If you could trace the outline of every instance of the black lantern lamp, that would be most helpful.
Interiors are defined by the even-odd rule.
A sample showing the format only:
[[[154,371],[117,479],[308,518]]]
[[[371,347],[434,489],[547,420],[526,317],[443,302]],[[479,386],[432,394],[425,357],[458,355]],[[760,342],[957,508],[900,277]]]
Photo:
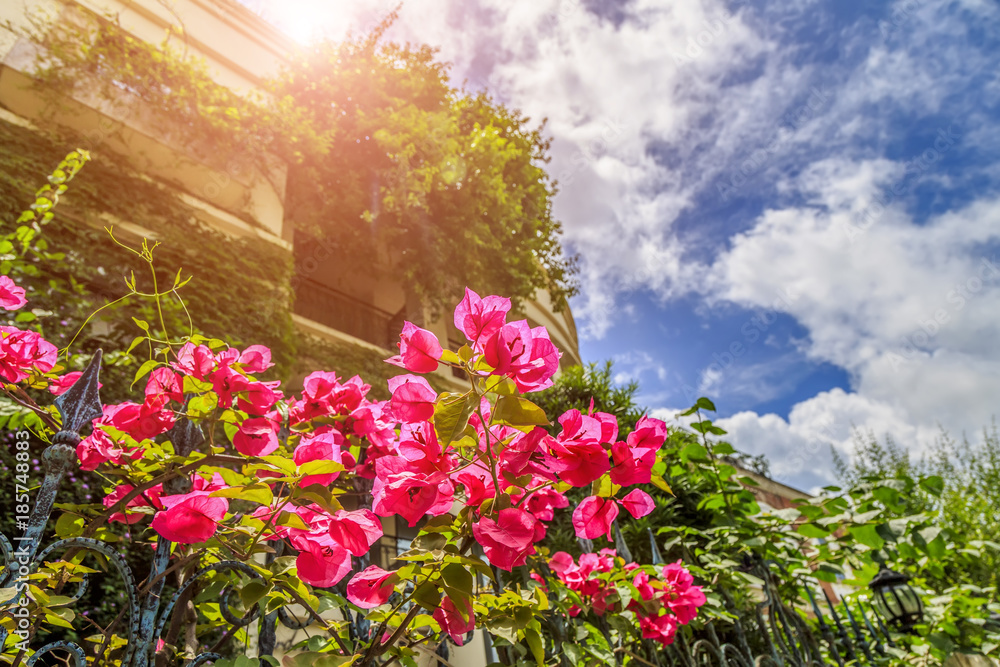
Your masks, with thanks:
[[[869,584],[874,598],[874,606],[887,623],[904,632],[908,632],[923,619],[923,606],[919,595],[908,583],[910,577],[892,570],[882,565],[881,569]]]

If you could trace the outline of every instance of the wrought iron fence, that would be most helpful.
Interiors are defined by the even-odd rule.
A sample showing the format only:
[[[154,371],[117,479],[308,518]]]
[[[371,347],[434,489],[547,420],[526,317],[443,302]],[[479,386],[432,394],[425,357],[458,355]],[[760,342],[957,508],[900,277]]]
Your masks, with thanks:
[[[115,661],[124,667],[150,667],[159,640],[180,622],[174,612],[185,609],[199,583],[212,573],[233,572],[258,580],[261,576],[245,562],[224,561],[208,565],[186,579],[168,598],[164,593],[172,542],[159,537],[148,575],[140,586],[124,557],[107,543],[84,536],[56,540],[42,549],[42,540],[63,478],[78,465],[75,449],[80,440],[80,429],[102,414],[98,390],[101,355],[99,351],[77,382],[55,401],[63,423],[43,455],[45,476],[22,534],[12,542],[0,533],[0,588],[18,588],[18,595],[0,604],[0,614],[15,616],[18,634],[26,643],[32,638],[31,620],[18,618],[17,606],[26,580],[54,556],[83,552],[99,554],[125,585],[125,601],[120,617],[124,622],[124,647],[109,647],[107,640],[98,652],[100,658],[116,650]],[[822,603],[817,601],[815,582],[792,581],[772,563],[754,562],[747,567],[762,583],[762,599],[748,616],[735,614],[731,623],[723,626],[715,622],[693,633],[678,633],[677,641],[665,651],[652,647],[615,647],[620,660],[627,651],[652,667],[692,667],[711,664],[744,667],[766,665],[803,667],[825,665],[844,667],[855,664],[879,662],[893,642],[886,628],[871,610],[841,602],[836,605],[824,591]],[[229,585],[218,596],[219,611],[231,627],[211,647],[187,663],[187,667],[195,667],[221,658],[220,650],[235,631],[259,620],[258,656],[273,654],[278,623],[297,631],[322,618],[296,618],[283,609],[261,616],[263,603],[240,614],[230,604],[235,590]],[[47,655],[66,654],[62,662],[73,667],[85,667],[88,659],[82,646],[70,641],[55,641],[40,647],[24,663],[31,667]],[[188,455],[205,440],[199,428],[189,421],[180,418],[169,434],[177,454]],[[779,579],[805,593],[793,605],[807,600],[812,623],[779,595]],[[368,637],[371,630],[364,616],[341,609],[352,637]],[[179,473],[163,484],[168,495],[189,492],[192,483]],[[67,607],[81,600],[87,587],[87,575],[82,575],[82,582],[62,605]],[[619,554],[630,560],[628,549],[616,526],[616,544]],[[653,564],[664,563],[650,531]],[[442,643],[435,654],[447,661],[448,647]],[[352,563],[360,571],[370,562],[367,556]],[[4,646],[9,633],[0,627],[0,646]],[[19,649],[14,664],[21,661],[25,652]],[[270,561],[280,554],[280,550],[267,556]],[[593,547],[587,542],[581,543],[586,551]],[[376,560],[392,555],[374,554]],[[385,545],[390,551],[398,545]]]

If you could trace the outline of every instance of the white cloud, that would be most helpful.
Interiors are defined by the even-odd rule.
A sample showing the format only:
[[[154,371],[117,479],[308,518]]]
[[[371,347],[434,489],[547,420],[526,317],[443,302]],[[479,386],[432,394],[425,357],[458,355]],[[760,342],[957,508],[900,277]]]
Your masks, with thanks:
[[[721,0],[693,3],[639,0],[626,4],[620,24],[588,12],[578,0],[407,0],[395,35],[439,46],[460,80],[465,75],[537,120],[546,118],[553,139],[551,171],[562,183],[555,207],[571,247],[582,255],[582,296],[573,306],[584,336],[602,337],[620,316],[621,293],[646,289],[662,301],[697,293],[707,304],[773,308],[776,293],[792,294],[778,305],[809,333],[797,346],[811,361],[834,364],[851,374],[851,391],[827,391],[796,404],[787,418],[743,412],[722,420],[742,449],[771,455],[777,475],[812,485],[830,477],[825,446],[846,447],[851,425],[887,433],[918,448],[934,437],[937,420],[953,431],[978,428],[990,419],[1000,387],[1000,279],[970,289],[992,244],[1000,241],[1000,199],[989,196],[919,222],[909,214],[916,196],[930,187],[952,186],[950,174],[924,155],[936,147],[934,135],[921,150],[899,159],[898,140],[912,118],[935,114],[959,133],[955,145],[998,147],[996,122],[962,104],[973,88],[995,108],[1000,93],[994,54],[975,48],[970,29],[996,33],[998,8],[985,0],[922,1],[914,11],[896,11],[889,31],[878,25],[878,14],[826,34],[839,56],[821,62],[802,57],[812,45],[799,43],[788,27],[821,19],[822,2],[739,4],[730,16]],[[718,246],[720,230],[731,223],[708,215],[704,233],[697,225],[678,235],[678,217],[701,213],[700,203],[764,193],[773,196],[768,208],[730,239],[719,257],[693,262],[689,252]],[[768,367],[701,378],[704,390],[724,388],[760,395],[785,391],[779,369]],[[337,2],[335,22],[341,26],[371,24],[371,1]],[[636,357],[622,373],[660,378],[661,363]],[[976,166],[983,177],[1000,181],[1000,164]],[[923,331],[942,311],[945,318],[931,335]],[[875,199],[896,186],[884,204]]]

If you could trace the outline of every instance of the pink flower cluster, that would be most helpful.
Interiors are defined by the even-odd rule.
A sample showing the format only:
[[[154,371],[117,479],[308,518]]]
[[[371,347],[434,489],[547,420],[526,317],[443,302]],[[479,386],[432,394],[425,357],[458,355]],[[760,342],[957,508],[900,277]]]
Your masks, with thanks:
[[[561,357],[543,327],[530,327],[526,320],[507,322],[511,301],[468,291],[454,312],[454,324],[469,341],[462,355],[446,354],[434,333],[406,322],[400,338],[399,354],[388,361],[414,373],[431,373],[442,363],[462,364],[478,387],[504,386],[503,395],[455,394],[469,416],[468,425],[455,442],[441,442],[434,412],[442,399],[424,376],[404,374],[389,380],[390,401],[369,401],[370,387],[357,376],[345,380],[321,370],[305,377],[300,395],[286,396],[278,383],[256,378],[273,365],[266,346],[219,349],[189,341],[177,350],[171,363],[155,368],[146,379],[142,401],[106,405],[91,434],[77,445],[81,468],[91,471],[102,465],[129,466],[146,455],[179,418],[186,415],[186,397],[223,414],[232,449],[247,459],[259,481],[270,484],[273,498],[245,517],[231,515],[223,477],[192,475],[190,492],[169,494],[158,484],[122,504],[134,487],[123,482],[104,499],[105,507],[117,509],[110,520],[133,524],[152,516],[150,527],[163,538],[181,544],[199,544],[216,537],[221,525],[258,521],[265,539],[284,539],[296,550],[298,575],[305,583],[326,587],[340,582],[352,569],[351,557],[365,555],[382,535],[382,518],[399,516],[413,526],[426,517],[453,513],[461,517],[491,564],[508,571],[526,563],[558,510],[570,506],[564,491],[593,484],[595,489],[572,513],[577,535],[590,539],[609,534],[621,507],[637,518],[654,510],[653,498],[637,487],[622,495],[623,488],[649,483],[657,452],[668,434],[664,422],[646,417],[622,440],[616,418],[609,413],[570,410],[559,417],[559,434],[499,416],[500,401],[523,401],[517,395],[550,387]],[[682,604],[699,605],[700,590],[668,566],[656,580],[637,570],[634,584],[643,594],[637,604],[645,633],[662,641],[687,617]],[[25,378],[31,368],[47,373],[55,363],[56,349],[34,333],[1,328],[0,375],[14,382]],[[299,487],[330,487],[344,474],[372,480],[371,509],[346,510],[287,496],[288,464],[294,464]],[[347,597],[360,608],[371,608],[387,602],[399,577],[373,565],[349,580]],[[589,577],[611,558],[585,555],[578,566],[557,554],[552,568],[600,609],[605,592]],[[476,625],[472,609],[447,597],[433,617],[457,641]],[[23,291],[0,279],[0,307],[23,306]],[[51,380],[50,391],[61,394],[80,376],[74,372]],[[275,466],[275,455],[288,462]]]
[[[690,623],[697,615],[698,608],[706,603],[706,598],[700,586],[693,585],[693,577],[680,561],[662,566],[640,566],[634,563],[623,564],[613,549],[603,549],[597,554],[590,553],[581,555],[577,563],[566,552],[558,552],[551,557],[549,565],[560,581],[578,594],[583,602],[598,615],[623,611],[617,588],[618,578],[628,578],[640,596],[629,601],[624,608],[635,613],[638,618],[643,637],[668,645],[672,643],[678,626]],[[580,608],[574,606],[569,611],[571,615],[580,614]]]
[[[466,289],[466,294],[454,312],[454,326],[465,335],[472,348],[491,368],[488,374],[508,377],[514,380],[519,391],[523,393],[538,391],[552,386],[552,377],[557,370],[561,354],[549,338],[547,330],[543,327],[531,328],[526,319],[507,323],[506,317],[512,307],[509,299],[496,296],[481,298],[473,290]],[[417,373],[428,373],[436,370],[444,350],[433,333],[405,322],[399,345],[400,354],[386,361]]]

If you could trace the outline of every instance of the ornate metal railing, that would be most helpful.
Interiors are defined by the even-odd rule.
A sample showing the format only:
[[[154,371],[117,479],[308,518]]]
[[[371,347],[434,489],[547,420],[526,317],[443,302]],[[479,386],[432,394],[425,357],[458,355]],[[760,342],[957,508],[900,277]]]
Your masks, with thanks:
[[[301,277],[296,280],[294,308],[295,313],[316,322],[386,349],[393,349],[403,322],[402,314],[392,314],[364,301],[350,296],[311,279]]]

